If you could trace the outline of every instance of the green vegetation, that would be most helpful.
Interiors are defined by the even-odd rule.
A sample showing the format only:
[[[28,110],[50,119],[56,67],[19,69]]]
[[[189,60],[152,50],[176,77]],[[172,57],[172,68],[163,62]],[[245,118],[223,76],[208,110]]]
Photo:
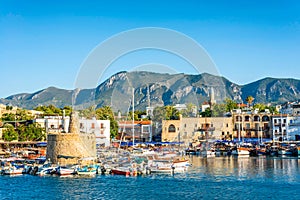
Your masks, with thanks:
[[[107,106],[103,106],[105,107],[99,108],[97,109],[95,115],[96,113],[96,118],[100,120],[110,120],[110,132],[111,138],[115,138],[115,137],[118,133],[118,122],[115,120],[113,111],[112,111],[111,107]]]
[[[58,108],[55,106],[51,104],[52,105],[44,106],[39,106],[34,109],[34,110],[39,111],[45,112],[44,113],[44,115],[53,115],[51,116],[58,115],[63,115],[63,111],[65,111],[65,115],[67,116],[71,116],[70,115],[72,111],[72,107],[70,106],[65,106],[62,108]]]
[[[46,139],[46,134],[44,129],[40,127],[40,125],[36,123],[33,124],[31,120],[33,120],[33,115],[29,114],[27,110],[21,109],[17,109],[15,113],[4,113],[1,119],[1,126],[3,125],[4,127],[2,135],[2,139],[5,141],[12,141],[16,140],[21,141],[41,141]],[[7,107],[7,110],[13,110],[9,108],[11,107]]]
[[[153,111],[153,119],[154,121],[171,120],[178,120],[180,115],[179,111],[172,106],[165,106],[161,107],[156,107]]]
[[[9,124],[7,124],[3,127],[5,128],[2,133],[2,137],[4,141],[8,141],[8,142],[16,140],[18,140],[18,134],[13,125]]]

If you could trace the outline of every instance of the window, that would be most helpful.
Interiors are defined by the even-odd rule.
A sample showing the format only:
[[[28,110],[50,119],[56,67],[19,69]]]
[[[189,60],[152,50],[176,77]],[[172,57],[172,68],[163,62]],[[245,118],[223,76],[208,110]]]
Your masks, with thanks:
[[[226,127],[229,127],[229,124],[227,122]]]
[[[254,116],[254,121],[257,121],[255,122],[260,121],[260,117],[258,116]]]
[[[104,127],[104,123],[101,123],[100,126],[102,130]]]
[[[245,121],[250,121],[250,116],[245,116]]]
[[[91,123],[91,128],[94,129],[95,129],[95,123]]]
[[[226,135],[224,134],[226,133],[222,132],[222,136]]]
[[[168,129],[168,132],[176,132],[176,129],[174,125],[172,124],[171,124]]]

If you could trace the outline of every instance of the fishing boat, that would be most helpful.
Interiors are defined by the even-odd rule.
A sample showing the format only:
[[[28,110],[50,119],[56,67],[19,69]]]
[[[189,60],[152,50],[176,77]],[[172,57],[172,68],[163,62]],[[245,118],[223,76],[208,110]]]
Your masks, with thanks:
[[[181,167],[188,167],[192,165],[190,164],[188,159],[182,158],[183,159],[176,158],[178,159],[174,159],[173,161],[173,165],[175,168],[178,167],[176,168]]]
[[[248,148],[246,147],[236,147],[236,148],[232,150],[231,154],[237,156],[249,156],[250,154],[250,152]]]
[[[278,149],[279,151],[278,146],[274,145],[270,147],[270,156],[278,156]]]
[[[56,168],[56,173],[61,176],[68,175],[72,175],[76,173],[76,170],[74,168],[70,168],[65,166],[60,166]]]
[[[259,145],[259,146],[256,150],[257,155],[260,156],[267,155],[268,151],[267,150],[266,145]]]
[[[76,169],[78,175],[96,175],[97,173],[98,166],[96,165],[86,165],[84,166],[78,167],[77,170]]]
[[[181,160],[183,161],[178,160],[174,160],[174,161],[164,159],[166,160],[152,160],[148,163],[148,167],[149,167],[151,173],[167,173],[182,172],[186,171],[189,165],[188,162],[188,160]]]
[[[129,169],[131,168],[125,167],[116,167],[118,168],[111,169],[111,174],[114,175],[118,175],[131,176],[131,175],[135,176],[137,174],[135,173],[131,173],[133,172]]]
[[[2,174],[5,175],[22,175],[23,169],[24,168],[18,168],[14,166],[10,166],[8,167],[4,167],[2,171]]]

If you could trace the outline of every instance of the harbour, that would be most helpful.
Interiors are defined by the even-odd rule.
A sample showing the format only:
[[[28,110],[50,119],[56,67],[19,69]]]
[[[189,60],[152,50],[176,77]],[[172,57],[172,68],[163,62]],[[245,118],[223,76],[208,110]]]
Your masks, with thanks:
[[[25,199],[125,199],[129,198],[134,199],[168,199],[170,198],[183,199],[261,199],[265,198],[272,199],[299,199],[298,189],[300,184],[300,169],[299,171],[300,159],[297,157],[246,157],[226,156],[210,158],[206,158],[199,156],[189,156],[191,165],[185,173],[165,174],[152,174],[145,176],[120,176],[108,174],[106,175],[84,176],[34,176],[30,175],[10,176],[0,176],[1,199],[15,199],[21,197]]]

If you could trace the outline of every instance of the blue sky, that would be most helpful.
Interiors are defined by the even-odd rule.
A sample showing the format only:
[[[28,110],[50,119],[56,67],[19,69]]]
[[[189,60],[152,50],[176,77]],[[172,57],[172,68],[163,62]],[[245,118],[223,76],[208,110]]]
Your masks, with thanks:
[[[197,41],[208,53],[215,63],[220,74],[232,81],[239,84],[246,84],[265,77],[292,78],[300,79],[299,63],[300,59],[300,3],[296,1],[233,1],[166,1],[79,1],[36,1],[30,0],[24,1],[0,0],[0,55],[1,83],[0,99],[13,94],[27,92],[31,93],[52,86],[67,89],[73,89],[76,77],[84,60],[97,45],[116,34],[131,29],[146,27],[159,27],[171,29],[182,33]],[[152,50],[144,50],[123,56],[114,62],[106,71],[104,78],[109,76],[119,71],[131,70],[140,65],[147,63],[158,63],[172,67],[173,72],[184,73],[197,73],[188,63],[177,57],[164,52]]]

